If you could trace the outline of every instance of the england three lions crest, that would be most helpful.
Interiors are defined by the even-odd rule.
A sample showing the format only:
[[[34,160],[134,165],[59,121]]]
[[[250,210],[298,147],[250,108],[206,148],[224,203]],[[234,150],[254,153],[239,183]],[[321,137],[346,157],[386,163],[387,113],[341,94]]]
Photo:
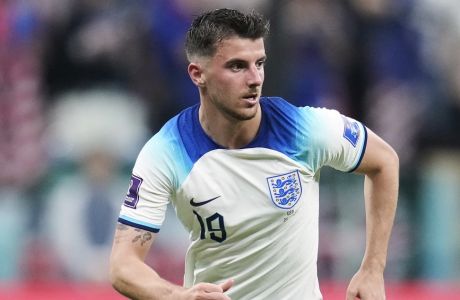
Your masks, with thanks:
[[[302,188],[299,174],[297,170],[292,172],[285,174],[278,175],[267,178],[268,187],[270,192],[271,199],[276,206],[285,209],[289,209],[293,207],[298,201],[302,193]]]

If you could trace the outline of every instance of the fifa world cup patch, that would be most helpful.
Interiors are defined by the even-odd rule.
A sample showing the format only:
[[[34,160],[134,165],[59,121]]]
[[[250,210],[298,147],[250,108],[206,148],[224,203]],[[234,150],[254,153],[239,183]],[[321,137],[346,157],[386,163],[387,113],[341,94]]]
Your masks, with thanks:
[[[139,200],[139,190],[141,185],[143,181],[143,179],[137,176],[133,175],[131,177],[129,188],[127,194],[125,198],[124,205],[131,208],[135,209]]]
[[[346,117],[343,117],[344,125],[344,130],[343,137],[351,143],[353,147],[356,147],[358,141],[360,136],[360,130],[358,122],[354,120],[350,119]]]
[[[273,176],[266,178],[271,198],[273,202],[277,207],[285,209],[289,209],[293,207],[299,200],[302,193],[302,189],[301,182],[298,170],[289,173]]]

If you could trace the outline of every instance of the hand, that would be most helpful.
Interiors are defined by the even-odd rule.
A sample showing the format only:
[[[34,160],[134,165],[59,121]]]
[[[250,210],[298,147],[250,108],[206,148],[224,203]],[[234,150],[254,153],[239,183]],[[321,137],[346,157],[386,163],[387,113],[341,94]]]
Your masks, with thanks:
[[[384,273],[372,271],[359,270],[353,277],[348,287],[346,296],[346,300],[354,300],[357,298],[363,300],[385,300],[385,292],[383,274]]]
[[[234,282],[233,279],[229,279],[221,284],[201,283],[197,284],[190,288],[185,290],[185,291],[182,295],[181,299],[188,300],[231,300],[231,298],[224,294],[227,291],[232,287]]]

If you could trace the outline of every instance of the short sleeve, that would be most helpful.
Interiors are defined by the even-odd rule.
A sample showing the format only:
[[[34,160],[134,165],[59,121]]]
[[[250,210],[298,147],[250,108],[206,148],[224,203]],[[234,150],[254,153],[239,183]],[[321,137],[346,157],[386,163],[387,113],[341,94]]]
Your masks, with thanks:
[[[301,131],[304,136],[303,140],[306,144],[308,164],[312,167],[315,172],[323,166],[328,166],[341,171],[352,172],[359,166],[365,151],[367,140],[367,131],[365,127],[362,123],[341,114],[338,111],[322,108],[303,107],[301,111],[304,117],[304,122],[300,125]]]
[[[173,118],[155,135],[148,141],[139,154],[133,169],[127,194],[119,215],[119,222],[125,224],[158,233],[164,221],[168,204],[174,197],[178,187],[190,171],[192,164],[185,150],[177,128],[177,118]]]
[[[165,218],[166,210],[172,191],[172,185],[171,174],[168,170],[167,163],[161,152],[155,151],[155,141],[150,140],[141,151],[137,159],[133,169],[129,185],[128,191],[120,211],[119,222],[135,227],[154,232],[158,232]]]

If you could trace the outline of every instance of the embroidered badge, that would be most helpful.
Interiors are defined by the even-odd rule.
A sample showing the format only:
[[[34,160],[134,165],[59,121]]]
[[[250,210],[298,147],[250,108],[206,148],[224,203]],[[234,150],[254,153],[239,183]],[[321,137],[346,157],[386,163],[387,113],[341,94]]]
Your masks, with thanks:
[[[357,143],[359,139],[360,133],[358,122],[345,117],[343,117],[344,123],[344,130],[343,137],[351,143],[353,147],[356,147]]]
[[[128,207],[133,208],[135,209],[139,200],[139,190],[141,185],[143,181],[143,179],[137,176],[133,175],[131,177],[129,188],[127,194],[125,198],[124,205]]]
[[[266,178],[271,198],[274,204],[278,207],[285,209],[289,209],[293,207],[299,200],[302,193],[302,188],[298,170],[289,173],[273,176]]]

